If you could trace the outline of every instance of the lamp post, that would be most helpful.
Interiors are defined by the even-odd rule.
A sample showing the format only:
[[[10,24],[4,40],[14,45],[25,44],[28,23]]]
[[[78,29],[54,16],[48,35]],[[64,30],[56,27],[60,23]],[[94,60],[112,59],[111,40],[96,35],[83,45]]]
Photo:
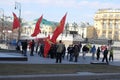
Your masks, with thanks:
[[[1,38],[4,39],[5,39],[5,37],[3,30],[4,30],[4,11],[1,7],[0,10],[1,10],[0,13],[2,13],[2,19],[1,17],[2,23],[2,33],[4,36],[4,37]]]
[[[21,33],[21,4],[19,2],[15,2],[15,9],[18,9],[19,11],[19,16],[20,26],[18,32],[18,41],[20,39]]]
[[[66,33],[65,37],[66,36],[67,38],[68,31],[69,23],[67,23],[65,27]]]

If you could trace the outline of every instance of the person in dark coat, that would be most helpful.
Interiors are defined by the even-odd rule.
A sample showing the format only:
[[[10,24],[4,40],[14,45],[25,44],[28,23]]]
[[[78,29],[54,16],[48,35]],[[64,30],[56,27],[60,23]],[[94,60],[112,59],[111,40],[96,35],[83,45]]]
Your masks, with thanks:
[[[70,54],[70,58],[69,61],[73,61],[73,55],[74,57],[73,49],[73,45],[70,45],[68,49],[68,54]]]
[[[33,39],[31,43],[31,49],[30,56],[35,56],[33,55],[35,43]]]
[[[108,59],[107,55],[108,57],[108,52],[107,48],[106,48],[103,53],[103,57],[102,61],[103,63],[105,58],[106,60],[107,65],[108,63]]]
[[[83,55],[82,56],[84,60],[85,58],[86,53],[88,53],[89,49],[87,46],[88,45],[84,45],[82,49]]]
[[[49,51],[50,58],[53,58],[51,59],[55,58],[55,57],[56,49],[55,51],[56,47],[55,49],[55,44],[52,44]]]
[[[65,58],[66,50],[65,43],[64,46],[62,54],[62,58],[64,59]]]
[[[97,58],[96,58],[99,62],[100,55],[100,51],[101,53],[100,48],[99,46],[97,49],[97,54],[96,52]]]
[[[77,62],[78,60],[79,52],[80,50],[78,45],[74,45],[73,50],[74,55],[75,59],[74,62]]]
[[[26,39],[25,41],[23,41],[21,42],[22,48],[22,52],[24,56],[27,56],[27,49],[28,43]]]
[[[70,45],[67,47],[67,59],[68,61],[68,56],[70,56],[71,52],[71,51],[73,47],[74,46]]]
[[[80,48],[79,53],[81,52],[82,44],[80,41],[79,46],[79,50]]]

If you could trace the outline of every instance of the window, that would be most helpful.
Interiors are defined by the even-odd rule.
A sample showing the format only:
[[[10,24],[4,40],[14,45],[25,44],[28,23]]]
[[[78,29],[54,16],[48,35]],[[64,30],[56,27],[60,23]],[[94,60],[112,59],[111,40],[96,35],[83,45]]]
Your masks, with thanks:
[[[103,35],[106,35],[106,31],[103,31]]]
[[[107,25],[106,21],[104,21],[103,24],[103,29],[106,29]]]
[[[103,29],[106,29],[106,25],[108,24],[104,23],[103,24]]]
[[[107,14],[104,14],[103,17],[107,17]]]
[[[111,23],[110,22],[109,28],[112,29],[113,24]]]
[[[119,14],[116,14],[115,17],[118,18],[119,16]]]
[[[110,21],[109,28],[112,29],[113,25],[112,21]]]
[[[104,33],[101,37],[104,38],[105,38],[105,37]]]
[[[109,16],[110,18],[114,16],[112,15],[111,13]]]
[[[118,35],[119,34],[118,31],[115,31],[115,35]]]
[[[119,28],[119,24],[117,22],[115,25],[116,30],[117,29]]]
[[[109,34],[112,34],[112,31],[109,31]]]
[[[108,35],[108,38],[111,39],[112,39],[112,35]]]

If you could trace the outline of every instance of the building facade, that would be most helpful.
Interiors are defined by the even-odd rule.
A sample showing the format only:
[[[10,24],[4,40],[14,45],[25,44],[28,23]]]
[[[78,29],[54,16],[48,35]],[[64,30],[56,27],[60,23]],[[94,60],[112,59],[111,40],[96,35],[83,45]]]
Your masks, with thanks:
[[[97,31],[98,38],[103,38],[115,40],[120,40],[120,9],[99,9],[96,13],[94,17],[94,26]]]

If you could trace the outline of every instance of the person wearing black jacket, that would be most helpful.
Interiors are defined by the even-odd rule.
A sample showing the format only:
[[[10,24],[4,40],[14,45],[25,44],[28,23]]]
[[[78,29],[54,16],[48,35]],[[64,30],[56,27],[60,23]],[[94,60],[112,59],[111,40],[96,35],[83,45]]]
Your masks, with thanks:
[[[23,41],[21,42],[22,48],[22,54],[25,56],[27,56],[27,48],[28,44],[26,39],[25,41]]]
[[[107,65],[108,63],[108,59],[107,54],[108,56],[108,52],[107,48],[106,48],[103,53],[103,57],[102,61],[103,63],[105,58],[106,60]]]
[[[100,56],[100,51],[101,53],[100,48],[99,46],[97,49],[97,54],[96,52],[97,58],[95,59],[99,60]]]
[[[82,49],[83,54],[82,58],[83,57],[84,60],[85,58],[86,53],[88,53],[89,49],[87,46],[88,45],[84,45]]]
[[[68,49],[67,47],[68,53],[67,57],[69,54],[70,56],[70,57],[69,61],[73,61],[73,45],[69,45]]]
[[[74,62],[77,62],[78,60],[79,52],[80,50],[78,45],[76,43],[73,48],[73,51],[75,59]]]

